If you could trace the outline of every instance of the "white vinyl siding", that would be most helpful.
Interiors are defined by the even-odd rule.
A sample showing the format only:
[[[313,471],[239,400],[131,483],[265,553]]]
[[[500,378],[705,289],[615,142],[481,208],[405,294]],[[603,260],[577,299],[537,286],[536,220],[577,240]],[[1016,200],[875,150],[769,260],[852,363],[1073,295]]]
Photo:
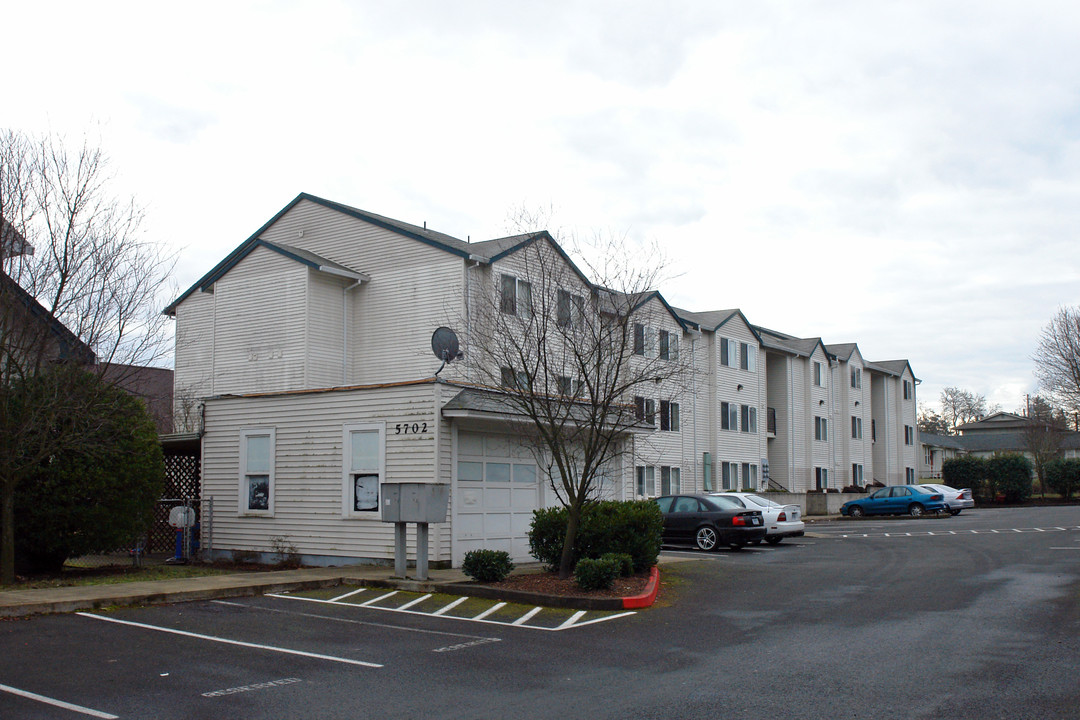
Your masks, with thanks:
[[[206,401],[206,433],[203,439],[202,496],[215,498],[213,543],[215,550],[268,552],[273,537],[280,537],[295,545],[301,554],[337,558],[393,558],[393,524],[381,523],[378,513],[343,518],[345,457],[343,429],[345,425],[386,424],[384,482],[451,482],[450,452],[436,453],[436,422],[445,428],[439,432],[449,435],[448,422],[437,419],[435,409],[442,389],[434,383],[410,386],[253,397],[226,397]],[[242,516],[236,478],[241,474],[240,433],[242,429],[259,431],[246,424],[253,416],[274,429],[275,457],[271,497],[273,517]],[[450,560],[450,523],[433,524],[430,537],[432,561]],[[394,433],[396,424],[408,425],[409,432]]]

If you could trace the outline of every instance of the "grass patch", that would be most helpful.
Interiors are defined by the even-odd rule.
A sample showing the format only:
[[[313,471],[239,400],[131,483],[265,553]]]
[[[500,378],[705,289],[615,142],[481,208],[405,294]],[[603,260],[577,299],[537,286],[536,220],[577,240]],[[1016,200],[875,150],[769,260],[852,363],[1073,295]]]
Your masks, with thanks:
[[[117,567],[85,569],[79,568],[66,569],[58,575],[40,576],[26,578],[13,585],[0,587],[0,591],[83,586],[108,585],[134,582],[178,579],[236,573],[234,569],[224,569],[199,565],[154,565],[156,566],[117,568]]]

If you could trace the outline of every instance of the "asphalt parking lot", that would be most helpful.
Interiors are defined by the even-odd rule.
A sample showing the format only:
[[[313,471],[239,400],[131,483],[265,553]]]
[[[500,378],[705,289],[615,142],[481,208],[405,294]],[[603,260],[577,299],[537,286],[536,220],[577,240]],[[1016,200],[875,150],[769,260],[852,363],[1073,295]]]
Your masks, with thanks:
[[[1080,690],[1073,681],[1080,642],[1080,508],[980,509],[940,520],[882,519],[814,523],[805,538],[733,552],[670,551],[688,561],[666,565],[656,606],[634,613],[570,619],[576,611],[527,615],[532,608],[461,603],[439,613],[457,599],[368,590],[343,597],[357,588],[0,621],[0,717],[9,718],[425,717],[648,718],[915,718],[1078,717]]]

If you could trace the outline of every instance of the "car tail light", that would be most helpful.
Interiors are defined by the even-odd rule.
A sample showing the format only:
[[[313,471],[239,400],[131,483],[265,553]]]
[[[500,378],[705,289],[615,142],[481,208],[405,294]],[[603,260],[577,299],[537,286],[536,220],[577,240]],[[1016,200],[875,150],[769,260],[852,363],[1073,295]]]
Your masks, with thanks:
[[[777,521],[780,522],[785,522],[787,521],[787,517],[785,512],[781,511],[778,517]]]
[[[750,515],[737,515],[732,518],[732,524],[735,526],[745,526],[751,523],[748,522]]]
[[[968,491],[966,489],[962,491],[958,494],[958,499],[963,500],[964,500],[968,499],[967,494]]]
[[[943,495],[932,495],[930,499],[934,501],[942,501],[943,499]]]

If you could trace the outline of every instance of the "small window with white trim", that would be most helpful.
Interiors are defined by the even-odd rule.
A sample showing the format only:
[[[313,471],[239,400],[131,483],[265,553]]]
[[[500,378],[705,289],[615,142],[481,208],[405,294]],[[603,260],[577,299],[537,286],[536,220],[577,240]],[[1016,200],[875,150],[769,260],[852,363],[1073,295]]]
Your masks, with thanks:
[[[240,430],[240,440],[239,515],[273,516],[274,508],[275,462],[276,432],[274,428]]]
[[[384,479],[385,449],[385,425],[380,423],[346,424],[343,431],[343,464],[344,468],[343,487],[343,513],[345,517],[369,517],[378,516],[380,512],[381,488]]]

